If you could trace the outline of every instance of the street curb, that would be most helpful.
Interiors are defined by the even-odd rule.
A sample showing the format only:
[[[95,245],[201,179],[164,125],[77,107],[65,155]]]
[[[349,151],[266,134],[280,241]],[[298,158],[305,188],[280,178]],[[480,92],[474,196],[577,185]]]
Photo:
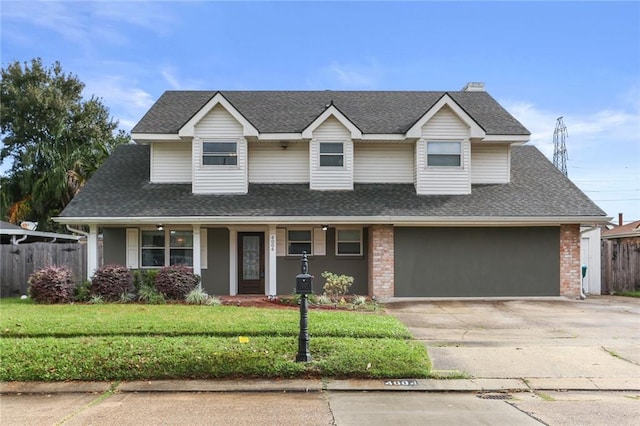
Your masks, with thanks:
[[[169,392],[181,393],[198,392],[295,392],[299,393],[329,391],[336,392],[347,391],[360,392],[364,391],[375,392],[521,392],[560,390],[565,391],[640,391],[640,380],[636,378],[621,379],[609,378],[543,378],[503,379],[477,378],[473,379],[414,379],[342,380],[324,379],[260,380],[243,379],[237,380],[164,380],[117,382],[0,382],[0,394],[102,393]]]

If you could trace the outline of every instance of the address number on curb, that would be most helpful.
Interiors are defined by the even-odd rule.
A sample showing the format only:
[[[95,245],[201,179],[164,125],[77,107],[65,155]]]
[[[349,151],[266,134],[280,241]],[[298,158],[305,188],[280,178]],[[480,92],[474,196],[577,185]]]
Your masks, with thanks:
[[[386,386],[417,386],[419,381],[415,380],[388,380],[390,381],[385,381],[384,384]]]

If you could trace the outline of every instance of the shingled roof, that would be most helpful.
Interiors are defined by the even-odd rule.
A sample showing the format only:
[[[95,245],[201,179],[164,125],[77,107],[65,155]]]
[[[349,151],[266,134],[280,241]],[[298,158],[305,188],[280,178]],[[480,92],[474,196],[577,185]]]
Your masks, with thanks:
[[[605,213],[549,162],[535,147],[525,146],[513,147],[511,161],[511,184],[472,185],[472,193],[467,195],[417,195],[413,184],[354,184],[354,191],[310,191],[307,184],[250,184],[248,193],[243,195],[204,195],[191,193],[191,184],[161,184],[149,182],[150,158],[149,145],[125,145],[117,148],[60,215],[64,222],[73,222],[69,219],[105,218],[204,217],[216,218],[227,217],[232,221],[234,217],[361,217],[365,216],[398,217],[412,217],[418,220],[433,218],[506,217],[594,217],[598,222],[604,219]]]
[[[486,92],[401,91],[178,91],[166,91],[133,129],[131,133],[176,134],[217,92],[224,96],[260,133],[299,133],[307,127],[332,103],[365,134],[403,134],[447,93],[488,135],[530,135],[529,131]]]

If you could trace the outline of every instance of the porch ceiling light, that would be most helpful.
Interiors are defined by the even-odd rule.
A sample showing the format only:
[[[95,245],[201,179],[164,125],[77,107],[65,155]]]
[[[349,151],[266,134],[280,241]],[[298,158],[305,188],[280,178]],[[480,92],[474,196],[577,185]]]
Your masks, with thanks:
[[[321,229],[324,231],[327,231],[328,227],[328,225],[321,225]]]
[[[162,231],[164,228],[162,224],[158,224],[157,226],[156,224],[156,227],[158,231]]]

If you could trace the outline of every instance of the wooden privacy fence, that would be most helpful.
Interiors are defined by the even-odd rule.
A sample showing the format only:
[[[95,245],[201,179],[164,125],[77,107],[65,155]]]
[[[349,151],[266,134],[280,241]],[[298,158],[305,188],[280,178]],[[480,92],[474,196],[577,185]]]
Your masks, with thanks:
[[[47,266],[66,266],[71,269],[79,283],[86,278],[87,258],[87,244],[75,243],[55,243],[37,242],[17,245],[4,244],[0,245],[0,297],[12,297],[26,295],[28,290],[28,277],[35,271]]]
[[[616,240],[602,240],[601,245],[602,292],[603,294],[617,293],[629,291],[640,290],[640,241]]]

